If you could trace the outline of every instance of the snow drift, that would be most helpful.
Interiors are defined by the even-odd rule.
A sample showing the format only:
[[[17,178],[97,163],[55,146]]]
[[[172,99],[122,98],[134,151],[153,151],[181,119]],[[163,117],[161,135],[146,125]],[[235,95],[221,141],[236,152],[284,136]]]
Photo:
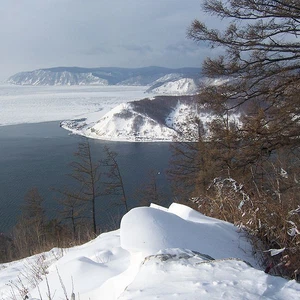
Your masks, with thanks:
[[[180,215],[182,206],[185,211],[187,208],[179,204],[172,204],[167,212],[150,207],[135,208],[123,217],[121,225],[121,247],[131,252],[142,252],[144,256],[156,254],[160,250],[170,248],[177,248],[188,249],[209,255],[216,258],[236,257],[255,264],[255,260],[251,256],[251,248],[247,240],[243,238],[242,234],[231,224],[207,217],[199,213],[193,212],[195,216],[193,223],[188,217],[184,220]],[[212,239],[217,236],[217,240]]]
[[[205,216],[185,206],[173,203],[168,209],[155,205],[133,209],[123,217],[120,230],[102,234],[94,240],[84,245],[67,249],[54,249],[49,252],[11,263],[0,265],[0,299],[11,299],[12,288],[15,288],[15,299],[23,299],[25,294],[19,296],[16,286],[22,282],[22,286],[26,287],[26,294],[29,299],[46,299],[49,285],[53,299],[65,299],[64,290],[70,299],[72,292],[76,299],[86,300],[101,299],[143,299],[237,299],[299,299],[300,285],[295,282],[268,275],[259,269],[256,259],[252,255],[251,246],[244,233],[232,224]],[[38,279],[32,280],[30,268],[33,264],[38,267],[43,266],[44,273]]]

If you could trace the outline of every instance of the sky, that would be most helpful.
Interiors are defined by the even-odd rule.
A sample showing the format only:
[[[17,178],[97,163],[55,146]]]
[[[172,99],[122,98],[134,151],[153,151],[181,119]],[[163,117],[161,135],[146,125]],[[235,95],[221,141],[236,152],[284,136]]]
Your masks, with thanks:
[[[203,60],[212,51],[204,44],[198,44],[187,38],[187,30],[193,20],[198,19],[207,22],[211,22],[210,16],[205,16],[201,11],[201,0],[41,0],[0,0],[0,80],[4,80],[17,72],[59,66],[99,67],[106,66],[130,67],[161,66],[174,68],[181,67],[200,67]]]

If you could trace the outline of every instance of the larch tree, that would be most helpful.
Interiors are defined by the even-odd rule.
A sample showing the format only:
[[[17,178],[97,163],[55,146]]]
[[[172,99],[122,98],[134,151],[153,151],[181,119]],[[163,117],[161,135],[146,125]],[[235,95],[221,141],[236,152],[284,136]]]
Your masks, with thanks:
[[[43,203],[44,199],[40,194],[37,188],[32,188],[24,195],[24,202],[21,208],[22,209],[22,213],[16,225],[13,230],[13,234],[14,244],[20,256],[23,257],[27,255],[33,255],[37,251],[41,249],[45,246],[46,240],[46,218],[45,211],[43,207]]]
[[[300,125],[300,44],[298,40],[300,32],[300,3],[296,0],[267,1],[263,0],[210,0],[203,2],[203,10],[207,13],[229,21],[226,29],[222,31],[208,28],[203,22],[195,19],[188,31],[188,36],[197,42],[206,41],[213,47],[221,47],[225,54],[215,58],[207,58],[203,64],[203,74],[210,77],[224,78],[225,82],[221,85],[203,87],[200,92],[200,103],[206,108],[211,110],[218,118],[211,123],[211,141],[215,141],[215,148],[219,149],[219,157],[223,159],[228,171],[256,166],[257,162],[268,157],[284,148],[297,154],[300,143],[299,135]],[[228,115],[239,115],[239,123],[228,119]]]
[[[145,177],[145,179],[139,186],[136,190],[135,192],[135,196],[137,203],[137,205],[148,206],[152,203],[162,205],[167,202],[167,197],[164,191],[159,183],[160,179],[161,176],[165,176],[161,172],[154,169],[150,169]]]
[[[266,239],[269,246],[286,248],[285,253],[291,257],[289,264],[294,270],[300,267],[297,257],[300,253],[299,242],[300,215],[290,213],[300,207],[299,191],[300,147],[300,0],[204,0],[201,5],[204,12],[224,21],[225,29],[221,30],[211,28],[200,20],[194,20],[188,30],[188,36],[196,42],[206,42],[213,48],[220,48],[222,56],[205,58],[202,69],[203,75],[213,78],[223,78],[223,84],[200,87],[199,98],[200,107],[210,110],[214,117],[208,126],[209,134],[206,138],[206,142],[209,146],[207,151],[213,151],[215,176],[232,177],[245,186],[249,195],[258,201],[250,203],[247,212],[245,206],[237,208],[235,212],[244,218],[248,218],[247,225],[251,224],[257,234]]]
[[[65,193],[68,199],[73,199],[71,204],[78,204],[78,200],[84,203],[88,204],[88,209],[91,213],[92,226],[94,234],[98,233],[97,232],[96,211],[96,203],[98,199],[101,195],[101,177],[102,173],[100,169],[101,165],[100,161],[97,162],[93,161],[91,149],[90,144],[86,137],[78,146],[78,151],[74,153],[76,159],[71,163],[72,173],[70,176],[78,183],[79,187],[78,191]],[[76,213],[72,212],[73,206],[71,206],[71,214],[74,218],[75,214]],[[82,206],[79,206],[80,210],[82,210]]]
[[[118,154],[115,152],[109,149],[109,147],[105,146],[104,149],[105,155],[106,153],[106,157],[102,162],[102,166],[109,170],[105,171],[106,181],[104,182],[105,190],[105,194],[108,195],[114,195],[120,197],[121,201],[121,204],[124,205],[125,211],[128,212],[129,210],[127,197],[123,180],[123,178],[117,159]],[[117,204],[119,203],[115,203],[113,204]]]
[[[197,20],[193,22],[188,32],[189,37],[197,41],[207,41],[214,47],[220,46],[226,50],[225,55],[213,59],[208,57],[203,64],[203,73],[210,77],[217,77],[224,76],[229,79],[225,84],[217,86],[211,86],[204,89],[201,95],[201,101],[214,110],[224,114],[229,111],[235,111],[243,106],[249,110],[244,120],[248,125],[242,129],[247,133],[255,133],[256,137],[261,139],[265,142],[264,146],[266,150],[271,151],[285,144],[298,144],[299,122],[300,60],[300,44],[297,39],[300,33],[300,4],[297,0],[281,1],[250,0],[240,1],[234,0],[221,1],[212,0],[203,2],[203,9],[208,13],[231,20],[227,28],[222,32],[212,29],[208,29],[205,24]]]

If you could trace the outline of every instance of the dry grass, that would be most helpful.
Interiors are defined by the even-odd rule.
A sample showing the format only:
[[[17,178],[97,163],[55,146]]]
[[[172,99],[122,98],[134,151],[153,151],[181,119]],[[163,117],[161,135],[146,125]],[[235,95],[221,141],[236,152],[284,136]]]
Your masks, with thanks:
[[[291,198],[292,195],[281,195],[281,201],[261,192],[260,195],[252,193],[251,197],[246,192],[244,187],[231,178],[221,179],[219,178],[214,180],[209,191],[209,196],[204,196],[191,199],[194,207],[206,215],[224,220],[232,223],[247,230],[253,244],[255,251],[261,255],[263,264],[267,267],[271,267],[268,272],[285,277],[299,280],[300,266],[300,207],[297,203],[297,199]],[[271,256],[270,249],[283,249],[278,255]]]

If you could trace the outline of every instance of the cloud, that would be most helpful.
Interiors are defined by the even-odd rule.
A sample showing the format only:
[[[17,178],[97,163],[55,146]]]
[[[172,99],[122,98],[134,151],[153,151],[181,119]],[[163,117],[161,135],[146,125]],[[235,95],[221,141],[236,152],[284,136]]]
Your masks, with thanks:
[[[113,48],[110,46],[111,47],[107,47],[103,45],[99,45],[99,46],[91,48],[88,48],[81,51],[82,54],[87,55],[95,55],[110,54],[114,52]]]
[[[160,1],[146,0],[57,0],[2,0],[0,10],[0,38],[1,42],[0,53],[1,62],[0,77],[7,77],[18,71],[63,65],[92,67],[97,66],[109,66],[132,67],[152,65],[160,65],[169,67],[198,66],[204,55],[203,49],[186,38],[187,28],[195,18],[201,18],[200,0],[164,0]]]
[[[140,54],[144,54],[153,52],[153,48],[151,46],[147,45],[139,45],[132,44],[128,45],[122,45],[121,48],[123,48],[129,51],[131,51],[136,52]]]
[[[166,52],[172,52],[177,53],[183,55],[192,55],[197,54],[201,51],[200,47],[196,44],[190,41],[183,41],[176,43],[167,45],[165,49]]]

